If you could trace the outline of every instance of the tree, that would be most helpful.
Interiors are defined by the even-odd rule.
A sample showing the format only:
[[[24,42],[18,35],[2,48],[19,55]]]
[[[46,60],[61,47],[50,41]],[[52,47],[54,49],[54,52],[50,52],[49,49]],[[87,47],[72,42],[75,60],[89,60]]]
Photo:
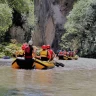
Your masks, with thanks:
[[[4,38],[4,36],[7,31],[10,27],[11,25],[15,25],[17,26],[20,20],[20,22],[21,26],[19,27],[23,26],[21,27],[25,30],[24,31],[26,30],[26,32],[31,34],[31,30],[33,30],[34,26],[34,1],[32,0],[0,0],[0,39],[2,36],[2,38],[1,42]],[[24,28],[25,26],[22,25],[24,24],[26,25],[26,28]],[[15,19],[14,16],[14,12],[15,14]],[[26,29],[27,27],[27,31]],[[16,12],[18,13],[15,13]]]
[[[85,47],[84,46],[86,45],[86,41],[88,43],[88,40],[93,40],[96,35],[95,33],[94,35],[96,28],[96,0],[78,0],[74,5],[72,10],[67,17],[67,21],[64,27],[66,29],[66,33],[62,36],[62,41],[66,41],[69,42],[68,46],[71,44],[69,43],[73,43],[73,44],[77,42],[78,41],[79,46],[78,44],[77,48],[83,48],[83,50],[88,49],[87,51],[91,49],[89,49],[86,47],[88,47],[92,44],[89,44],[89,46]],[[73,41],[75,42],[70,42]]]
[[[12,23],[12,9],[7,5],[9,4],[4,4],[0,3],[0,35],[1,39],[0,39],[2,42],[3,37],[5,34],[5,33],[11,25]]]

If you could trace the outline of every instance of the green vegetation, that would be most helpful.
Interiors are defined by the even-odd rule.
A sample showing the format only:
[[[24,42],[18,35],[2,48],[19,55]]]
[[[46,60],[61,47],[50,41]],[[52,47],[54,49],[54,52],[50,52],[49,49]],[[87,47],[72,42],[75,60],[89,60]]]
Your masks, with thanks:
[[[20,15],[19,22],[20,20],[21,28],[23,23],[26,25],[26,28],[23,28],[24,31],[26,29],[27,31],[25,35],[25,40],[28,41],[29,35],[31,36],[30,33],[31,35],[31,30],[35,29],[34,28],[34,1],[32,0],[0,0],[0,44],[1,42],[0,47],[0,57],[2,57],[6,55],[11,56],[12,56],[13,53],[19,48],[21,47],[17,45],[19,44],[17,43],[12,43],[14,42],[10,43],[10,41],[8,44],[9,39],[11,39],[10,34],[9,36],[8,32],[11,26],[12,26],[14,25],[19,26],[15,24],[18,23],[19,23],[18,21],[17,23],[17,19],[16,17],[18,13]],[[7,43],[2,43],[5,41],[7,41]],[[14,15],[14,13],[15,14],[15,18]],[[15,42],[14,39],[13,41]],[[14,12],[18,12],[16,13]]]
[[[34,1],[32,0],[0,0],[0,39],[1,37],[0,42],[4,41],[5,35],[5,34],[9,29],[12,25],[14,25],[13,19],[16,19],[18,18],[14,18],[13,15],[13,14],[15,11],[20,14],[22,20],[20,20],[24,23],[26,23],[28,30],[29,28],[28,32],[29,30],[31,34],[30,28],[31,29],[35,28],[34,27]],[[14,21],[18,22],[16,20]],[[22,27],[22,24],[21,25]]]
[[[0,41],[4,39],[2,38],[5,34],[5,33],[12,24],[12,9],[7,5],[9,4],[0,4],[0,35],[1,39],[0,37],[1,40]]]
[[[7,0],[8,3],[11,8],[13,9],[13,8],[19,12],[22,13],[28,12],[29,10],[31,0]]]
[[[96,46],[91,43],[95,41],[96,31],[96,0],[78,0],[74,5],[72,10],[67,17],[67,21],[64,27],[65,27],[66,31],[66,32],[62,37],[62,43],[60,45],[64,48],[71,48],[73,50],[75,49],[73,48],[83,50],[83,52],[84,50],[83,55],[89,52],[91,50],[91,52],[95,49],[93,47],[92,51],[91,48],[92,46]]]
[[[14,57],[12,56],[16,53],[15,52],[21,49],[21,44],[19,44],[14,40],[12,40],[11,43],[8,43],[4,42],[1,44],[0,45],[0,58],[5,57],[3,56],[7,56]]]

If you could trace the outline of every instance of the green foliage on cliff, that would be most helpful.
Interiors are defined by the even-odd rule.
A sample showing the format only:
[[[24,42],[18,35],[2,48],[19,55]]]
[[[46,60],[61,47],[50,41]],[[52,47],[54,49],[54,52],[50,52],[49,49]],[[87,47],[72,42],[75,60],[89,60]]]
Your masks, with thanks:
[[[29,26],[33,26],[34,24],[34,1],[32,0],[7,0],[9,5],[12,9],[14,9],[21,14],[23,19],[27,18],[27,21],[25,22],[27,22]]]
[[[66,31],[66,32],[62,37],[62,42],[65,43],[68,43],[66,44],[65,45],[65,46],[63,45],[63,47],[69,47],[73,49],[75,48],[73,47],[78,48],[82,48],[82,50],[85,45],[81,45],[86,43],[85,42],[85,41],[89,44],[88,46],[89,47],[90,44],[89,43],[93,40],[94,41],[96,34],[96,0],[77,0],[79,1],[75,3],[72,10],[67,17],[67,21],[64,27],[65,27]],[[87,49],[87,50],[88,51],[90,49]],[[61,42],[61,46],[62,46],[62,44]]]
[[[22,19],[21,21],[25,22],[27,24],[27,28],[32,29],[34,26],[34,1],[32,0],[0,0],[0,39],[2,36],[2,40],[0,40],[1,42],[4,38],[4,34],[5,36],[6,30],[7,32],[11,25],[15,25],[13,24],[12,23],[14,10],[16,10],[16,12],[17,12],[21,15]]]
[[[30,0],[29,8],[29,12],[27,20],[30,27],[33,26],[34,26],[34,18],[35,20],[34,13],[34,2],[31,2]]]
[[[30,0],[7,0],[10,7],[13,8],[19,12],[22,13],[29,11],[29,8]]]

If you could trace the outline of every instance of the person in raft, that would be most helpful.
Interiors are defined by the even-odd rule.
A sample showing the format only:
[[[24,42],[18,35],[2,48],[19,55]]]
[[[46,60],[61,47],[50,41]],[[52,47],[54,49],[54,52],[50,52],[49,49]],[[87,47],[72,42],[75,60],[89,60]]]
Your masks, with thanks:
[[[51,60],[55,59],[53,58],[56,57],[56,55],[53,50],[52,50],[50,45],[47,45],[47,49],[51,56]],[[50,56],[48,55],[49,60],[50,58]]]
[[[34,52],[33,48],[33,44],[32,40],[30,40],[25,48],[25,53],[24,58],[25,56],[25,62],[27,65],[28,69],[31,68],[32,68],[32,64],[34,63],[34,59],[33,59],[32,55]]]
[[[42,61],[48,61],[49,60],[50,61],[51,60],[51,56],[48,50],[47,51],[47,46],[46,45],[42,45],[42,50],[40,52],[40,57]],[[49,59],[48,57],[49,55]]]

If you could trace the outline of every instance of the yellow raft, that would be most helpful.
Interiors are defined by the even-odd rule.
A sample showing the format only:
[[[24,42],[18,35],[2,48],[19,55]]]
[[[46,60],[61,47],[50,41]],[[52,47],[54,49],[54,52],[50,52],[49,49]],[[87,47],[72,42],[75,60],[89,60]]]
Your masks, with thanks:
[[[28,64],[28,62],[25,62],[27,61],[23,58],[17,58],[17,59],[13,61],[12,66],[12,68],[17,69],[41,69],[39,70],[46,69],[50,69],[55,67],[55,64],[51,62],[38,60],[39,59],[34,59],[34,63],[32,64]]]
[[[64,56],[63,59],[66,60],[78,60],[79,56],[77,55],[73,56],[75,57]]]

